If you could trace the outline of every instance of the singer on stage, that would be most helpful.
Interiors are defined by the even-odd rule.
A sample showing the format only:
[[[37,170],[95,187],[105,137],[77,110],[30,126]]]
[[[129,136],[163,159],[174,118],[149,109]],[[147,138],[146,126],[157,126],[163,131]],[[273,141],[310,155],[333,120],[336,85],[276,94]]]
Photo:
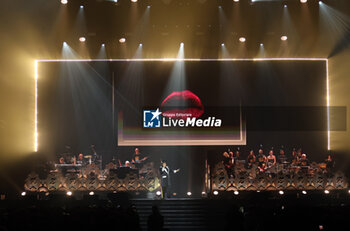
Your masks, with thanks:
[[[168,192],[171,185],[171,172],[175,173],[179,172],[179,169],[175,170],[171,170],[168,165],[167,167],[166,161],[161,161],[162,164],[160,168],[161,182],[162,198],[166,198],[169,197]]]

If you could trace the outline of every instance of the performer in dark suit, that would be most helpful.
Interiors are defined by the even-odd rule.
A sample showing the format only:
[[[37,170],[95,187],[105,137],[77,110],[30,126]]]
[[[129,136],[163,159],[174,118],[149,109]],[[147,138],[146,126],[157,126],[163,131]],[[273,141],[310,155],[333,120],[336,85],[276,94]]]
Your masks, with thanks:
[[[160,167],[161,182],[162,194],[162,198],[167,198],[168,196],[168,191],[171,185],[171,172],[176,173],[180,170],[179,169],[175,170],[171,170],[168,165],[167,167],[166,161],[161,161],[162,165]]]

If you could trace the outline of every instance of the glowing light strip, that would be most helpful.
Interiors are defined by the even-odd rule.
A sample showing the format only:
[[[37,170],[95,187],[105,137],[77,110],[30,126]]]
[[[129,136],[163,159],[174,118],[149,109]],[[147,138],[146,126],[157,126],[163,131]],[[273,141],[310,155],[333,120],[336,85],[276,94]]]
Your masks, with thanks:
[[[38,62],[36,59],[34,62],[34,70],[35,88],[35,110],[34,129],[34,152],[37,152],[38,150],[38,137],[37,122],[37,118],[38,110],[37,112],[38,106],[38,101],[37,103],[38,93],[38,85],[37,81],[38,77]]]
[[[189,58],[180,59],[178,58],[149,58],[145,59],[47,59],[37,60],[37,62],[96,62],[105,61],[137,61],[142,62],[153,61],[328,61],[328,59],[326,58],[249,58],[231,58],[211,59]]]
[[[47,59],[35,60],[34,68],[35,74],[35,121],[34,144],[34,149],[36,153],[38,149],[38,144],[37,121],[37,93],[38,64],[40,62],[100,62],[105,61],[103,62],[110,61],[137,61],[141,62],[152,61],[326,61],[327,95],[327,149],[329,150],[331,149],[330,142],[330,113],[329,109],[330,105],[329,92],[329,79],[328,58],[233,58],[211,59],[187,58],[182,59],[174,58],[149,58],[147,59]]]
[[[330,141],[330,109],[329,111],[330,104],[329,87],[329,79],[328,58],[326,61],[326,70],[327,86],[327,149],[330,150],[331,150]]]

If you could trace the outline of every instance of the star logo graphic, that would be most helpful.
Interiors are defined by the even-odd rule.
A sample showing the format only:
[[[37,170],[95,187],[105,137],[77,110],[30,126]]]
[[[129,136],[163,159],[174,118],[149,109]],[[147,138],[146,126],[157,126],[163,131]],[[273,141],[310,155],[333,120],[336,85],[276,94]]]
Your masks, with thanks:
[[[159,115],[161,115],[161,111],[160,113],[159,108],[156,108],[158,109],[154,112],[151,112],[153,116],[151,119],[152,122],[155,118],[158,120],[159,120]]]

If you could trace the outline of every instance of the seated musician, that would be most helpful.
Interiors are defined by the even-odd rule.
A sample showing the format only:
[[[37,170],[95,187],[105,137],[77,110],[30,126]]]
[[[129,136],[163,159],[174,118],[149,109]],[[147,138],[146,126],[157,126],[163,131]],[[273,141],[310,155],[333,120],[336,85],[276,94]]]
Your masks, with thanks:
[[[299,160],[300,162],[300,160],[302,157],[302,150],[300,147],[297,151],[298,162]]]
[[[61,166],[57,166],[57,171],[58,169],[61,173],[62,172],[63,175],[66,175],[67,171],[67,168]],[[64,157],[60,157],[59,160],[59,164],[62,165],[66,164]]]
[[[285,164],[287,161],[288,160],[285,154],[284,148],[283,150],[281,147],[278,158],[280,164]]]
[[[63,157],[60,157],[59,160],[59,164],[65,164],[65,161]]]
[[[295,149],[296,148],[293,148],[292,155],[291,159],[292,157],[292,165],[296,166],[297,165],[299,164],[299,158]]]
[[[132,168],[132,166],[131,166],[129,161],[127,160],[126,159],[124,167]]]
[[[252,149],[249,153],[249,154],[246,160],[246,169],[250,169],[252,168],[254,163],[255,163],[256,159],[255,155],[253,150]]]
[[[267,170],[268,169],[266,163],[264,162],[262,162],[261,165],[258,166],[258,170],[260,174],[265,173]]]
[[[223,154],[224,158],[223,163],[225,167],[225,169],[227,173],[228,177],[234,177],[234,161],[233,154],[234,153],[230,152],[231,154],[227,153],[229,152],[224,152]]]
[[[239,147],[238,147],[233,156],[235,160],[238,160],[240,156],[240,151]],[[230,153],[231,153],[231,152],[230,151]],[[233,153],[232,152],[232,154],[233,154]]]
[[[300,168],[303,173],[308,173],[309,167],[309,159],[308,161],[307,156],[306,154],[302,154],[300,160],[299,159],[299,164]]]
[[[76,164],[78,164],[82,166],[86,165],[87,163],[85,159],[83,154],[81,152],[78,156],[77,161],[76,159]]]
[[[262,163],[265,163],[266,159],[266,157],[263,153],[263,149],[261,147],[258,151],[257,159],[258,165],[258,166],[262,166]]]
[[[273,153],[273,152],[272,148],[269,152],[269,154],[266,158],[267,168],[268,168],[268,172],[270,175],[271,177],[271,174],[275,173],[275,168],[274,168],[276,164],[276,157]]]
[[[334,169],[335,162],[334,161],[331,157],[330,154],[327,159],[325,161],[326,165],[326,169],[327,173],[332,173]]]

